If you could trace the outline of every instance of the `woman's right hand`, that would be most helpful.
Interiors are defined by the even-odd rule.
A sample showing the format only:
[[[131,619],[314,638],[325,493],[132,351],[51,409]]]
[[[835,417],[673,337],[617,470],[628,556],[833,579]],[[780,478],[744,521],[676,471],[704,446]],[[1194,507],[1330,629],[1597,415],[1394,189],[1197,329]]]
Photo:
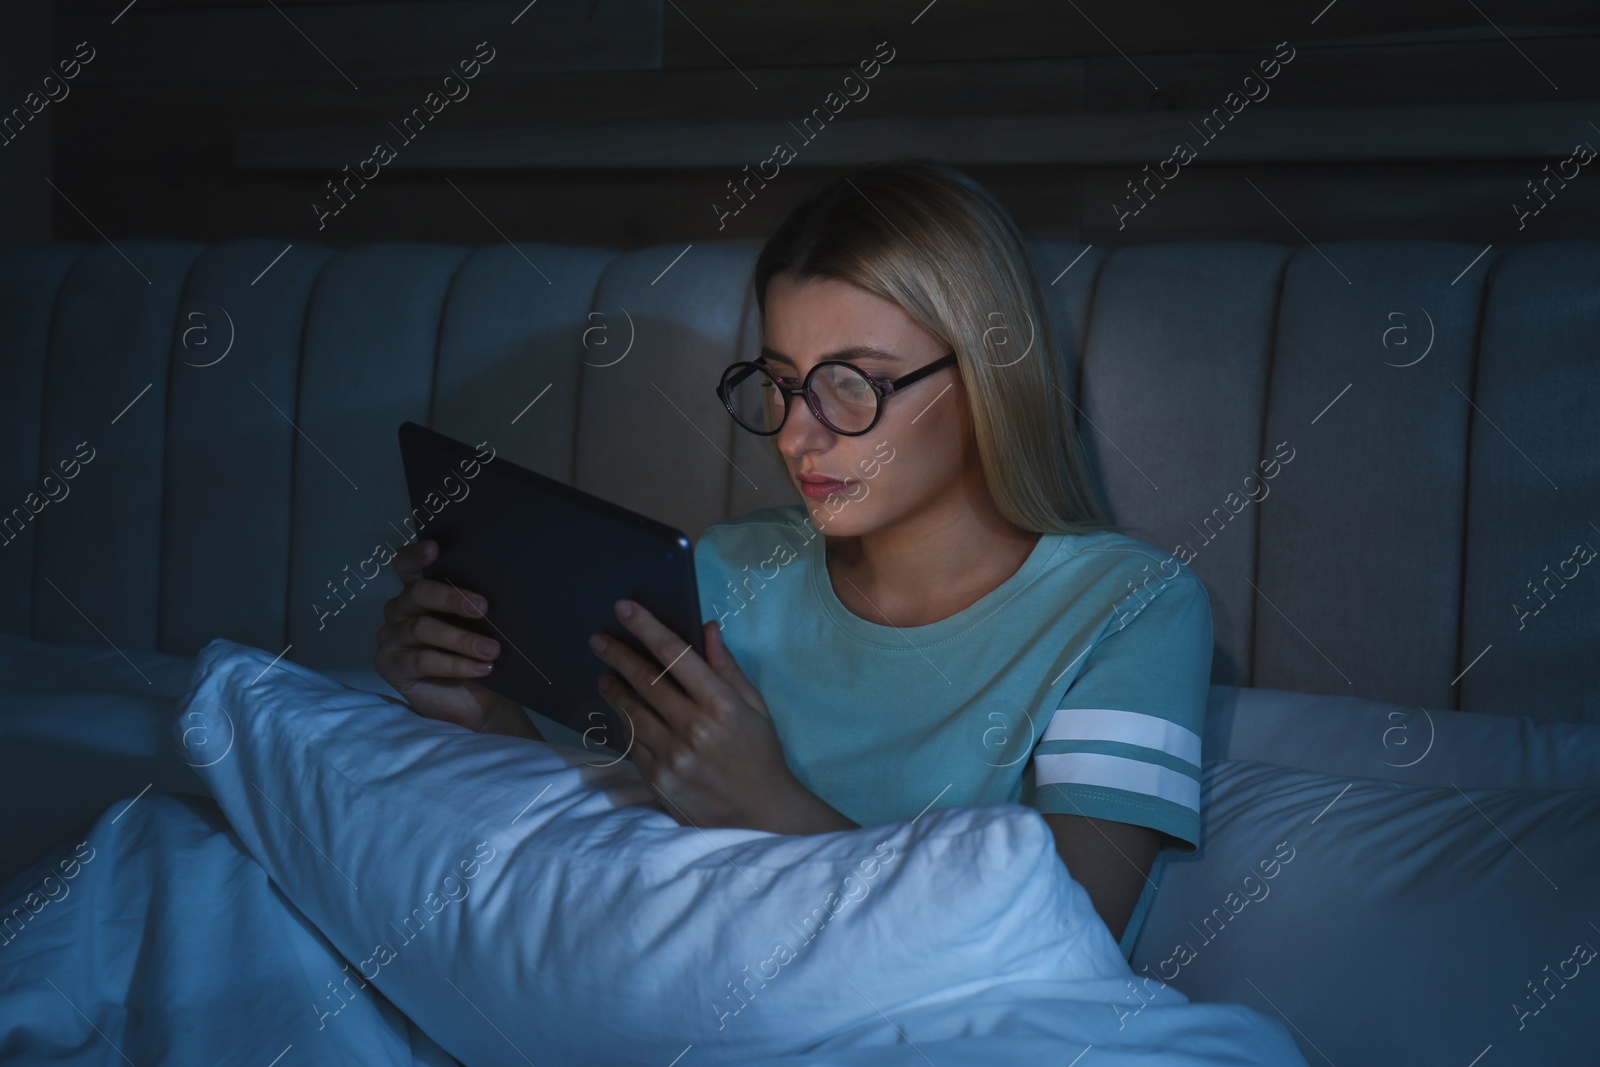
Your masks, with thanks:
[[[469,590],[458,591],[451,584],[422,577],[423,568],[437,557],[437,542],[425,540],[403,546],[394,556],[395,571],[404,584],[401,592],[384,604],[385,624],[378,630],[374,669],[420,714],[482,732],[489,725],[506,721],[508,711],[517,710],[513,702],[474,681],[488,675],[501,650],[499,642],[433,616],[434,611],[470,618],[483,617],[489,608],[485,598]]]

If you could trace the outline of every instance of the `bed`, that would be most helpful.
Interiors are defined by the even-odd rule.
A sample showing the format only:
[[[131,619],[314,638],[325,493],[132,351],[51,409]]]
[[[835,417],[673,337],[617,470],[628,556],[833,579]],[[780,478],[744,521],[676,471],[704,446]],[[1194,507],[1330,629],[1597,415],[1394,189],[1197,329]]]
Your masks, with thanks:
[[[700,245],[662,277],[677,249],[298,245],[252,286],[281,245],[124,241],[149,284],[108,247],[54,243],[0,254],[0,493],[31,504],[0,552],[0,1060],[51,1063],[1034,1063],[1586,1063],[1600,982],[1584,973],[1600,941],[1600,590],[1575,543],[1600,546],[1600,354],[1600,248],[1558,241],[1490,252],[1437,241],[1348,241],[1301,249],[1251,242],[1198,242],[1107,251],[1059,241],[1034,245],[1065,343],[1095,478],[1116,518],[1161,547],[1187,542],[1212,595],[1218,643],[1204,739],[1202,848],[1167,858],[1154,904],[1126,962],[1049,848],[1040,818],[1015,805],[931,810],[913,821],[811,840],[673,828],[624,767],[589,767],[570,745],[473,735],[412,715],[368,668],[379,609],[396,585],[360,567],[406,512],[392,432],[407,417],[462,439],[503,441],[508,456],[687,530],[784,500],[781,481],[665,478],[672,457],[705,446],[715,369],[752,348],[747,245]],[[1256,500],[1239,483],[1281,441],[1295,456]],[[718,443],[741,470],[760,472],[764,454],[729,431]],[[527,258],[544,265],[551,283],[527,286]]]
[[[928,833],[993,837],[974,855],[901,826],[822,836],[846,859],[797,884],[793,854],[740,855],[757,833],[673,831],[625,764],[603,769],[579,749],[473,734],[411,715],[375,674],[326,676],[221,639],[194,658],[135,653],[145,686],[114,652],[10,638],[2,642],[5,803],[7,858],[46,853],[0,886],[7,916],[0,986],[0,1054],[34,1062],[107,1063],[110,1043],[136,1063],[160,1053],[180,1062],[264,1061],[293,1045],[300,1063],[650,1063],[694,1047],[695,1063],[1027,1063],[1093,1048],[1099,1063],[1448,1063],[1498,1048],[1509,1063],[1583,1062],[1596,995],[1579,981],[1600,881],[1600,729],[1344,698],[1214,685],[1207,719],[1202,852],[1172,857],[1128,966],[1102,926],[1093,953],[1084,948],[1085,901],[1067,892],[1041,819],[1018,805],[954,810]],[[516,857],[519,907],[450,926],[497,855]],[[772,959],[772,946],[714,936],[755,899],[769,901],[755,936],[820,947],[808,976]],[[529,857],[585,855],[625,876],[602,886]],[[799,921],[849,874],[831,941]],[[593,835],[542,843],[509,831],[578,825],[586,812]],[[790,872],[778,889],[744,893],[744,876],[767,868]],[[1182,1017],[1204,1005],[1249,1005],[1256,1019]],[[881,842],[924,869],[891,883]],[[920,930],[916,951],[889,952],[875,936]],[[684,873],[710,864],[728,877],[703,885]],[[929,975],[928,988],[897,989],[895,975]],[[656,879],[642,855],[669,855]],[[874,887],[889,911],[869,913]],[[603,825],[627,808],[635,822]],[[590,1013],[581,1029],[554,1025]],[[586,900],[560,891],[582,882]]]

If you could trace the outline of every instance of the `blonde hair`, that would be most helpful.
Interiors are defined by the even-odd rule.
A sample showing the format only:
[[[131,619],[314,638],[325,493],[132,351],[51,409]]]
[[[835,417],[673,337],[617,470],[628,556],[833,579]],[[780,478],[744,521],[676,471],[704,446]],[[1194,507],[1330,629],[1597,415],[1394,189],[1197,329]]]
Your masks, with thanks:
[[[1006,210],[975,180],[949,165],[918,159],[874,163],[834,181],[792,209],[761,249],[752,278],[764,332],[767,285],[775,275],[842,280],[895,303],[957,353],[957,369],[969,399],[976,442],[985,481],[1000,515],[1020,529],[1036,533],[1083,533],[1119,529],[1104,513],[1087,482],[1072,410],[1063,387],[1060,349],[1025,240]],[[777,435],[768,439],[776,453]]]

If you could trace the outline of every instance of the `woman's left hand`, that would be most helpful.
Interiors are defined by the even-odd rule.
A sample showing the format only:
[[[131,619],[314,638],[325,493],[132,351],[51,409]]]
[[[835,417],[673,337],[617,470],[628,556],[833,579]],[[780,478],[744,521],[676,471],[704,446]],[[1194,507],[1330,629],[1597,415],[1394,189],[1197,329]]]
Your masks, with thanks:
[[[628,683],[607,674],[598,683],[599,694],[632,724],[632,755],[641,772],[680,824],[702,827],[738,827],[798,833],[801,819],[815,818],[817,805],[826,806],[795,777],[786,762],[764,698],[744,675],[723,641],[717,621],[704,624],[708,662],[637,602],[618,601],[618,618],[668,670],[662,670],[619,641],[608,639],[596,655],[619,672]]]

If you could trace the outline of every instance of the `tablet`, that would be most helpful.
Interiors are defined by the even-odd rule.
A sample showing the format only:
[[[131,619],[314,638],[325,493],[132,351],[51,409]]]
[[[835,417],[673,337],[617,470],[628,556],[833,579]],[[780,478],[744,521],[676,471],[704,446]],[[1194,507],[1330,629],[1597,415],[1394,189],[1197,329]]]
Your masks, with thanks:
[[[502,646],[491,673],[477,683],[581,734],[585,749],[632,755],[632,726],[599,696],[596,683],[602,674],[620,675],[590,650],[588,635],[601,632],[622,642],[659,667],[656,657],[615,617],[614,602],[633,599],[705,657],[701,610],[691,540],[675,528],[508,461],[487,442],[474,447],[407,420],[399,427],[399,443],[413,512],[407,524],[415,540],[434,539],[440,551],[424,575],[485,596],[490,607],[485,618],[435,613],[446,622],[495,639]]]

